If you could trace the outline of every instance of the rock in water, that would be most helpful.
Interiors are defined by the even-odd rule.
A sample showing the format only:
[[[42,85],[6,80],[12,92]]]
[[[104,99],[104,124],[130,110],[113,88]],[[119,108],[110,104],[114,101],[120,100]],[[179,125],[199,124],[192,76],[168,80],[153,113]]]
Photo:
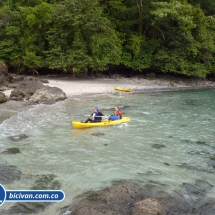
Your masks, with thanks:
[[[4,93],[0,92],[0,103],[3,103],[7,101],[7,99]]]
[[[162,206],[161,205],[156,199],[148,198],[147,199],[140,201],[134,203],[131,211],[132,211],[131,215],[164,215],[165,213]]]
[[[65,100],[67,98],[66,95],[60,88],[54,87],[45,86],[44,88],[40,89],[38,89],[30,99],[29,101],[34,103],[38,103],[42,101],[56,101],[54,102],[61,100]]]
[[[11,140],[14,141],[19,141],[28,137],[27,135],[23,134],[18,134],[20,135],[11,136],[7,137]]]
[[[8,149],[0,153],[3,154],[14,154],[21,153],[20,149],[16,147],[11,147],[13,148],[8,148]]]

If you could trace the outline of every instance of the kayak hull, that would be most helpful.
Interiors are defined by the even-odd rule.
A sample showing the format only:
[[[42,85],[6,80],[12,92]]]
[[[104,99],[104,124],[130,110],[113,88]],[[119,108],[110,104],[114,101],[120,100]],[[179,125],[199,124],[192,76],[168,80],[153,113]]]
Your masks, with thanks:
[[[128,88],[126,88],[114,87],[115,90],[127,92],[132,92],[132,90]]]
[[[102,122],[92,123],[88,123],[78,122],[72,121],[71,124],[76,128],[82,129],[83,128],[90,128],[94,127],[107,126],[111,126],[116,125],[130,121],[130,118],[128,117],[122,117],[122,119],[118,120],[103,120]]]

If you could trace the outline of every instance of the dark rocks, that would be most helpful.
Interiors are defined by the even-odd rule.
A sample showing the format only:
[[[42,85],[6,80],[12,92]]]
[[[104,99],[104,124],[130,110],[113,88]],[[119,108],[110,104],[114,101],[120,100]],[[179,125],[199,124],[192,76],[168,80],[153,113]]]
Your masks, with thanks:
[[[13,78],[8,72],[8,70],[6,64],[2,61],[0,61],[0,85],[5,85],[9,83],[10,83]]]
[[[75,205],[71,208],[71,211],[73,211],[72,215],[106,215],[104,214],[111,215],[128,215],[131,208],[131,204],[134,203],[134,198],[137,194],[138,190],[135,188],[131,186],[127,185],[118,185],[106,188],[94,193],[89,193],[87,198],[82,200]]]
[[[8,148],[8,149],[0,153],[3,154],[14,154],[21,153],[20,149],[16,147],[11,147],[13,148]]]
[[[0,82],[0,86],[2,90],[7,90],[13,88],[14,88],[11,92],[9,98],[9,99],[2,93],[0,93],[0,103],[6,102],[6,101],[10,100],[21,101],[26,100],[30,100],[29,104],[41,103],[46,104],[53,104],[57,101],[66,99],[67,98],[65,93],[60,89],[56,87],[51,87],[43,85],[43,83],[49,83],[48,80],[43,79],[41,78],[29,76],[17,76],[13,77],[9,75],[6,71],[2,72],[6,78],[6,76],[11,77],[6,80],[7,79],[2,79],[2,83],[3,85],[1,87],[1,80]],[[1,76],[1,71],[0,73],[0,78]]]
[[[185,201],[188,201],[180,196],[171,195],[165,192],[158,189],[157,191],[154,190],[147,185],[143,187],[139,185],[131,183],[123,182],[119,182],[121,183],[103,189],[95,192],[86,193],[78,197],[74,203],[69,207],[62,209],[62,214],[66,213],[74,215],[160,215],[171,214],[186,215],[190,214],[191,206]]]
[[[0,92],[0,103],[3,103],[7,101],[7,98],[4,93]]]
[[[23,100],[25,96],[25,94],[21,91],[17,90],[13,90],[10,95],[10,99],[15,100]]]
[[[17,100],[23,100],[24,98],[28,100],[30,99],[30,98],[36,91],[37,90],[42,88],[45,87],[42,83],[43,82],[37,81],[32,81],[28,80],[30,81],[24,81],[20,82],[18,86],[12,91],[10,95],[10,99]]]
[[[40,101],[56,101],[54,102],[61,100],[65,100],[67,98],[66,95],[60,88],[54,87],[52,87],[46,86],[42,88],[37,90],[34,94],[29,100],[30,102],[37,103]]]
[[[132,208],[131,210],[131,214],[134,215],[165,215],[164,209],[163,208],[160,203],[156,200],[151,198],[147,198],[147,199],[137,202],[134,203]]]

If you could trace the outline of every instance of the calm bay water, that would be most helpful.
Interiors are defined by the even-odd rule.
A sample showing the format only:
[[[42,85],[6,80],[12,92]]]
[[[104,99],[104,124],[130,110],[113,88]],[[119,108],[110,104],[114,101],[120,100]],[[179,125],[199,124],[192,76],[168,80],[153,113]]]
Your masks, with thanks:
[[[150,93],[121,96],[79,98],[71,99],[51,105],[38,105],[28,111],[20,113],[5,121],[0,126],[0,146],[2,151],[12,147],[20,147],[21,153],[12,155],[0,154],[0,164],[15,165],[22,173],[21,179],[8,184],[3,185],[6,190],[29,189],[35,185],[35,181],[39,175],[45,175],[54,174],[56,179],[61,185],[60,189],[64,191],[66,196],[65,201],[50,205],[42,214],[58,214],[61,208],[70,204],[76,196],[90,190],[97,190],[110,185],[113,180],[131,179],[140,181],[144,184],[151,184],[164,187],[170,193],[175,193],[187,198],[199,198],[194,194],[198,192],[207,199],[215,198],[214,179],[215,165],[215,89],[200,90],[173,92]],[[75,116],[79,114],[91,114],[93,105],[98,105],[105,116],[112,114],[116,105],[123,106],[123,114],[132,118],[129,123],[111,127],[100,127],[88,129],[74,129],[71,125],[71,120],[78,121],[83,120],[87,117]],[[18,142],[13,142],[6,137],[22,133],[29,137]],[[0,211],[9,209],[14,203],[5,203],[1,206]],[[188,192],[185,185],[193,186],[194,192]],[[33,175],[28,178],[27,173]]]

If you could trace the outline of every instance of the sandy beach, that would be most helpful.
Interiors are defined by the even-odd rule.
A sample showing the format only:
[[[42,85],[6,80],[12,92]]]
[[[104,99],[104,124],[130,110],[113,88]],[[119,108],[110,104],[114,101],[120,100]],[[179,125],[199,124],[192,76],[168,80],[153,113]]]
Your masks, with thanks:
[[[79,97],[94,96],[105,95],[109,96],[114,95],[118,95],[129,96],[136,93],[154,92],[161,91],[175,91],[187,89],[194,89],[215,87],[215,82],[204,80],[187,79],[171,78],[166,77],[164,78],[141,78],[137,77],[129,78],[120,77],[116,78],[107,78],[85,79],[79,79],[68,76],[48,77],[39,77],[48,81],[48,83],[42,83],[51,87],[57,87],[61,89],[65,92],[68,99],[73,98],[79,96]],[[19,112],[25,111],[33,107],[32,105],[28,105],[28,101],[17,101],[9,100],[8,102],[0,104],[0,124],[6,119],[10,118],[10,117]],[[115,90],[114,87],[127,88],[133,91],[129,93]],[[11,92],[14,89],[11,89],[3,91],[6,96],[9,97]]]
[[[148,78],[150,79],[136,77],[132,78],[122,78],[122,77],[114,79],[107,78],[91,79],[74,79],[67,77],[61,77],[53,79],[48,79],[48,83],[43,85],[48,85],[51,87],[57,87],[63,90],[66,94],[68,99],[74,96],[94,95],[105,94],[111,94],[122,93],[123,95],[152,91],[172,91],[184,89],[195,88],[215,87],[215,82],[200,80],[202,81],[192,80],[175,79],[155,78]],[[128,88],[132,90],[130,94],[122,91],[116,91],[113,87]]]
[[[165,80],[151,80],[134,78],[130,78],[108,79],[103,78],[97,79],[76,79],[69,77],[60,77],[50,78],[46,79],[46,77],[43,78],[49,81],[48,82],[43,84],[52,87],[57,87],[61,89],[66,93],[67,97],[68,98],[72,98],[73,96],[77,96],[104,94],[112,94],[116,93],[116,90],[114,90],[114,87],[128,88],[132,90],[132,92],[136,92],[140,90],[147,89],[155,89],[171,87],[170,82]],[[11,92],[14,89],[9,89],[11,90],[6,90],[5,89],[4,94],[9,97]]]

